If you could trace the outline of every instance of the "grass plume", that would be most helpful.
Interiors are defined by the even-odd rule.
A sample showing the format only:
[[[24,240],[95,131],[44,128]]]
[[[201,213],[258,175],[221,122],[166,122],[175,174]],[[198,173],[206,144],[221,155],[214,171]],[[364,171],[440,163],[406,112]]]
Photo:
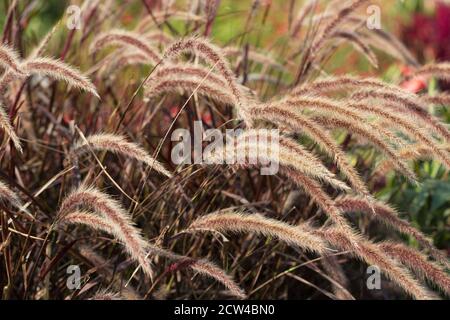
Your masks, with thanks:
[[[113,152],[125,156],[133,158],[146,164],[151,168],[160,173],[170,178],[172,175],[162,164],[152,157],[141,147],[134,143],[128,142],[126,138],[122,136],[113,134],[101,133],[99,134],[91,135],[77,142],[77,144],[72,148],[72,153],[79,156],[92,150]]]
[[[85,91],[89,92],[98,98],[100,98],[95,87],[90,80],[76,69],[63,62],[56,59],[48,58],[43,58],[39,57],[26,60],[22,65],[23,69],[25,70],[28,75],[38,74],[48,76],[56,80],[60,80],[65,82],[71,86]]]
[[[332,245],[341,250],[348,250],[356,257],[370,265],[375,265],[379,267],[389,279],[405,290],[409,294],[416,299],[421,300],[431,300],[436,299],[436,296],[423,287],[407,270],[398,265],[396,261],[387,256],[374,244],[367,240],[361,239],[363,238],[358,239],[358,246],[356,247],[350,242],[346,235],[339,231],[332,229],[328,229],[317,232]]]
[[[148,40],[144,37],[137,33],[121,30],[113,30],[108,32],[98,35],[93,41],[90,46],[90,52],[95,53],[105,48],[110,46],[117,45],[124,46],[130,48],[134,48],[145,54],[149,61],[155,65],[160,62],[161,58],[157,50],[148,44]]]
[[[315,236],[309,231],[307,226],[292,226],[277,220],[267,218],[259,214],[220,213],[213,213],[199,218],[192,223],[184,232],[206,231],[227,232],[241,233],[242,232],[248,232],[260,234],[267,236],[272,236],[290,245],[294,245],[311,252],[322,253],[326,251],[326,247],[321,239]]]
[[[358,197],[352,197],[347,195],[336,199],[336,206],[345,212],[361,212],[370,215],[372,215],[377,219],[396,230],[413,237],[418,241],[423,248],[427,249],[434,258],[445,265],[449,265],[447,257],[437,249],[433,245],[427,237],[418,230],[410,225],[410,223],[400,218],[398,212],[388,205],[380,201],[370,203],[365,199]]]

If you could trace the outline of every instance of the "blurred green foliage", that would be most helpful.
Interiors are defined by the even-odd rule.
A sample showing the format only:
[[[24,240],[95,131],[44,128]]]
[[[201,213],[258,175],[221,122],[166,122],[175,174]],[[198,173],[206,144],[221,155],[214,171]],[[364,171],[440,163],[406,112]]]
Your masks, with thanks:
[[[417,173],[419,183],[415,184],[393,175],[389,178],[386,186],[378,193],[378,197],[384,199],[394,205],[402,213],[403,217],[411,221],[413,225],[432,237],[436,246],[443,249],[449,249],[450,239],[450,184],[448,176],[441,164],[434,160],[432,161],[419,161],[415,166],[415,172]],[[416,241],[409,239],[412,245]]]
[[[434,160],[432,161],[420,161],[415,164],[415,171],[418,177],[419,184],[413,184],[395,176],[390,177],[385,188],[379,192],[378,196],[393,204],[418,228],[432,237],[436,246],[443,249],[450,250],[450,183],[448,174],[440,163]],[[415,13],[420,13],[433,14],[427,4],[424,0],[412,0],[408,1],[397,2],[391,14],[400,17],[404,18],[405,23],[411,19]],[[387,81],[396,81],[401,74],[400,66],[396,63],[392,63],[385,75]],[[447,108],[437,107],[434,113],[446,123],[450,123],[450,110]],[[434,94],[439,88],[438,82],[434,81],[429,87],[429,93]],[[411,238],[410,242],[415,242]]]
[[[32,36],[41,37],[58,21],[64,12],[68,2],[67,0],[44,0],[42,1],[37,1],[26,27],[27,34],[31,34]],[[3,1],[0,5],[0,32],[3,32],[3,30],[7,13],[7,9],[12,1]],[[18,1],[19,11],[29,2],[27,1]]]

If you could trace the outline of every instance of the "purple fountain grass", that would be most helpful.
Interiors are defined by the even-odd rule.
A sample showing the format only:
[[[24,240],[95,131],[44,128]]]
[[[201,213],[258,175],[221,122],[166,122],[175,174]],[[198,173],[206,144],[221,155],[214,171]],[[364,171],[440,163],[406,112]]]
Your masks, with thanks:
[[[157,65],[161,60],[158,50],[149,45],[147,39],[141,35],[137,33],[132,32],[123,30],[113,30],[101,34],[96,37],[93,41],[90,46],[90,52],[93,53],[97,52],[107,47],[115,45],[119,45],[124,46],[130,48],[134,48],[140,51],[145,54],[149,61],[155,65]]]
[[[399,261],[424,280],[430,280],[445,292],[447,296],[450,296],[450,278],[443,268],[436,264],[428,261],[426,257],[422,254],[413,249],[401,244],[389,242],[384,242],[378,246],[391,257]]]
[[[410,225],[407,221],[400,218],[398,212],[387,204],[380,201],[369,203],[366,199],[358,197],[354,197],[346,195],[338,198],[335,201],[336,206],[345,212],[362,212],[366,214],[374,216],[377,219],[395,229],[416,239],[422,247],[428,250],[432,256],[440,262],[448,266],[449,265],[448,258],[443,253],[436,249],[427,237],[418,230]]]
[[[120,135],[100,133],[99,134],[91,135],[77,142],[72,151],[73,155],[77,155],[79,156],[86,153],[90,150],[95,150],[108,151],[133,158],[146,164],[151,168],[160,173],[170,178],[172,175],[162,164],[152,157],[141,147],[134,143],[128,142],[126,138]]]
[[[24,75],[25,73],[21,65],[20,64],[20,59],[18,55],[14,50],[9,47],[5,45],[1,44],[0,47],[0,66],[1,66],[7,69],[6,72],[7,72],[9,68],[11,70],[15,73],[19,75]]]
[[[98,98],[100,98],[95,87],[92,83],[87,77],[83,75],[76,69],[63,62],[56,59],[39,57],[25,60],[22,64],[23,68],[28,75],[38,74],[48,76],[57,80],[65,81],[71,86],[91,93]]]
[[[349,251],[355,256],[370,265],[377,265],[391,281],[396,283],[400,287],[404,289],[407,293],[416,299],[421,300],[430,300],[437,299],[437,296],[421,285],[407,270],[403,268],[394,260],[387,256],[373,243],[360,237],[357,242],[358,246],[356,247],[352,244],[345,234],[334,229],[326,229],[317,232],[332,245],[341,250]]]
[[[270,219],[258,214],[245,214],[231,212],[227,213],[213,213],[199,218],[192,223],[184,232],[208,231],[225,232],[231,232],[238,233],[247,232],[265,235],[274,237],[290,245],[297,246],[305,250],[321,254],[325,252],[327,249],[322,240],[318,237],[314,236],[309,227],[305,225],[293,226],[274,219]]]

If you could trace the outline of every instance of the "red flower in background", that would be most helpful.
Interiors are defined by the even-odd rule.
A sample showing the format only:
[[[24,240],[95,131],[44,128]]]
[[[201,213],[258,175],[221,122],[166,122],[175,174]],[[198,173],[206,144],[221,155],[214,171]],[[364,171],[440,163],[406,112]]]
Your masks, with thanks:
[[[424,63],[431,60],[440,61],[450,61],[450,5],[441,2],[437,2],[435,14],[431,16],[421,13],[417,13],[413,16],[413,20],[411,24],[403,28],[402,35],[403,41],[416,56]],[[406,86],[411,86],[412,91],[420,91],[421,84],[415,83],[411,83]],[[446,83],[441,84],[442,89],[450,89],[450,84]]]
[[[401,84],[401,87],[406,90],[413,93],[418,93],[428,87],[425,79],[421,78],[414,78],[410,80],[408,80],[406,81]]]
[[[436,28],[436,32],[435,36],[437,45],[438,44],[437,48],[436,57],[437,60],[450,60],[450,5],[446,5],[442,3],[439,3],[436,14],[436,22],[435,20]]]
[[[441,2],[439,2],[436,7],[436,11],[434,16],[429,16],[422,13],[417,13],[413,16],[413,20],[411,24],[403,29],[402,36],[404,41],[410,49],[411,49],[423,60],[425,51],[431,51],[434,59],[439,61],[450,60],[450,6]]]

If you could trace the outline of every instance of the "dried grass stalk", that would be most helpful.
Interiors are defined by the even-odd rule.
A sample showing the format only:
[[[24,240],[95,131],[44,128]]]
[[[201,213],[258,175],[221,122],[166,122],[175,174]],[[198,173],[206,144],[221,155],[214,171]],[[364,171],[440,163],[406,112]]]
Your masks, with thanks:
[[[281,172],[288,177],[299,186],[303,188],[305,191],[311,198],[330,218],[335,224],[337,229],[346,234],[349,239],[352,239],[353,244],[356,245],[356,242],[353,240],[354,236],[354,231],[353,229],[344,218],[343,213],[335,204],[334,200],[323,190],[321,185],[314,180],[291,169],[281,168]]]
[[[382,29],[374,29],[366,31],[361,30],[367,40],[370,41],[370,45],[396,58],[405,64],[411,66],[419,67],[419,63],[407,47],[396,37],[390,33]],[[362,18],[355,18],[360,21],[358,25],[365,25],[367,17],[363,16]]]
[[[426,106],[424,106],[416,96],[409,94],[402,93],[389,90],[373,90],[369,89],[367,90],[362,90],[353,94],[351,97],[352,100],[361,100],[365,101],[371,99],[384,101],[386,106],[395,110],[400,111],[409,116],[412,116],[419,120],[436,134],[439,136],[444,138],[446,142],[450,142],[450,133],[447,127],[429,113],[426,110]]]
[[[6,71],[0,78],[0,98],[1,100],[7,91],[8,87],[8,86],[11,82],[17,79],[18,77],[16,74],[10,71]],[[22,78],[21,75],[19,78]]]
[[[249,113],[252,114],[254,120],[259,119],[277,124],[290,129],[291,131],[305,133],[318,143],[321,148],[330,156],[333,158],[341,171],[347,178],[356,191],[362,194],[368,195],[369,193],[366,186],[362,181],[357,172],[349,163],[345,154],[332,138],[325,130],[306,117],[284,108],[279,108],[275,106],[268,105],[261,107],[254,107],[249,109]]]
[[[289,167],[313,178],[329,184],[338,190],[349,190],[349,188],[345,183],[341,181],[323,165],[317,157],[307,151],[300,145],[291,139],[267,134],[266,130],[246,130],[231,142],[229,142],[223,147],[217,149],[215,153],[211,154],[205,154],[204,159],[208,163],[223,163],[225,159],[239,157],[241,161],[237,161],[239,165],[261,165],[275,163],[281,166]]]
[[[136,26],[135,30],[139,33],[143,33],[151,27],[155,25],[155,23],[158,25],[162,24],[165,20],[172,19],[180,20],[196,22],[205,22],[205,18],[201,16],[196,15],[190,12],[176,11],[171,10],[169,11],[162,11],[154,13],[153,16],[149,15],[140,20],[139,24]]]
[[[148,254],[159,255],[177,262],[189,261],[188,266],[193,270],[210,277],[218,281],[228,288],[233,295],[240,298],[245,298],[245,294],[233,280],[222,270],[206,260],[197,260],[178,255],[158,247],[147,242],[142,238],[139,231],[132,224],[129,215],[122,209],[118,203],[107,195],[95,189],[82,186],[77,191],[66,197],[61,206],[58,215],[61,222],[83,224],[88,226],[96,230],[100,230],[110,234],[123,243],[125,247],[133,259],[137,261],[147,275],[151,276],[153,273]],[[84,206],[95,210],[101,216],[96,216],[90,212],[75,210],[79,206]]]
[[[315,121],[326,127],[335,128],[344,128],[348,131],[357,135],[364,139],[366,139],[385,154],[395,165],[396,168],[412,181],[414,182],[417,180],[414,173],[402,159],[398,157],[396,151],[389,146],[382,138],[378,137],[376,133],[373,132],[362,124],[349,120],[337,119],[333,119],[322,117],[314,117]]]
[[[286,71],[286,68],[268,53],[263,53],[250,49],[245,53],[248,60],[258,63],[264,66],[270,66],[274,68],[279,70]],[[223,47],[222,51],[225,56],[230,57],[242,55],[245,54],[241,48],[228,46],[224,48]]]
[[[421,128],[419,127],[412,121],[406,117],[388,111],[381,108],[375,107],[370,106],[365,104],[359,104],[351,103],[348,107],[360,110],[369,114],[380,116],[384,120],[390,123],[391,125],[401,129],[418,142],[428,146],[431,150],[433,154],[450,170],[450,155],[439,145],[432,139],[422,132]]]
[[[176,64],[164,64],[163,66],[159,67],[155,75],[155,81],[161,81],[162,78],[167,79],[173,79],[189,77],[197,78],[200,80],[205,79],[205,83],[206,82],[210,84],[213,83],[218,86],[226,87],[226,81],[222,76],[218,75],[206,68],[201,66],[188,63],[180,63]],[[152,83],[150,81],[146,83]]]
[[[89,299],[90,300],[107,300],[105,301],[112,300],[126,300],[118,293],[112,292],[105,290],[103,290],[98,292]]]
[[[400,218],[398,212],[387,204],[380,201],[369,203],[366,199],[358,197],[347,196],[338,197],[335,201],[336,206],[345,212],[362,212],[369,215],[373,215],[377,219],[389,226],[407,235],[414,237],[419,242],[421,246],[430,251],[431,255],[440,262],[446,265],[449,265],[447,257],[437,249],[436,249],[428,238],[418,230],[410,225],[410,223]]]
[[[375,54],[368,44],[366,44],[361,35],[355,32],[341,30],[334,32],[333,37],[337,38],[341,38],[346,40],[352,44],[354,48],[363,54],[374,68],[378,68],[378,60]]]
[[[292,96],[311,95],[318,94],[324,94],[342,90],[346,89],[357,90],[372,88],[373,89],[389,89],[394,88],[389,85],[375,78],[363,78],[351,75],[344,75],[340,76],[329,76],[325,78],[321,78],[317,80],[310,82],[305,83],[293,89],[290,94]],[[398,86],[398,90],[402,90]]]
[[[281,137],[279,142],[280,146],[283,150],[286,149],[286,164],[296,167],[296,163],[300,162],[297,168],[302,172],[309,175],[309,176],[317,178],[322,181],[330,183],[330,185],[336,186],[338,190],[348,191],[349,187],[341,181],[336,181],[336,176],[327,169],[321,162],[317,157],[308,151],[301,145],[295,141],[291,139],[285,137]]]
[[[332,36],[342,23],[346,22],[349,15],[350,15],[360,7],[369,1],[367,0],[355,0],[352,4],[341,9],[336,15],[333,20],[330,21],[325,25],[321,34],[315,41],[312,46],[311,51],[313,56],[316,56],[318,52],[322,47],[325,42],[332,37]]]
[[[300,112],[305,111],[311,111],[314,113],[333,118],[338,118],[344,120],[354,120],[355,122],[364,123],[373,132],[380,138],[390,142],[399,147],[403,147],[404,143],[402,140],[393,134],[383,126],[375,122],[368,122],[364,115],[357,110],[340,101],[331,100],[326,98],[311,97],[306,95],[301,97],[288,98],[282,101],[278,105],[278,107],[283,108],[295,107],[301,109]]]
[[[22,66],[28,75],[36,74],[48,76],[58,80],[64,81],[73,87],[81,89],[91,93],[98,98],[100,98],[97,92],[95,87],[90,80],[86,77],[78,70],[72,67],[67,64],[56,59],[48,58],[33,58],[25,61]]]
[[[450,94],[446,93],[441,93],[431,96],[427,95],[421,96],[421,100],[425,103],[430,104],[441,105],[446,106],[450,106]]]
[[[168,34],[161,31],[152,31],[145,33],[144,36],[150,43],[154,43],[156,42],[165,46],[168,45],[174,41],[174,39]]]
[[[234,75],[229,66],[227,61],[224,57],[220,48],[210,43],[207,39],[194,37],[181,40],[174,43],[166,49],[163,59],[166,64],[170,58],[172,59],[184,53],[188,52],[197,54],[207,62],[216,68],[226,81],[228,86],[235,98],[239,109],[243,109],[243,95],[238,86]]]
[[[450,296],[450,278],[446,272],[438,265],[427,260],[425,256],[419,252],[401,244],[389,242],[384,242],[379,245],[381,249],[394,259],[398,260],[425,281],[430,280],[434,283],[448,295],[446,296]]]
[[[12,70],[15,73],[20,75],[24,75],[24,72],[20,64],[20,59],[18,55],[14,50],[7,46],[2,44],[0,44],[0,66],[4,67],[7,70],[4,72],[8,72],[8,69]]]
[[[195,77],[188,77],[184,78],[162,78],[158,81],[150,84],[145,87],[145,96],[148,98],[153,98],[161,94],[170,93],[189,94],[195,91],[199,95],[212,99],[219,103],[231,105],[235,105],[235,97],[228,89],[207,81],[204,81]]]
[[[221,283],[229,290],[232,295],[241,299],[245,299],[246,295],[244,291],[237,285],[231,277],[226,274],[223,270],[212,263],[204,259],[199,260],[193,260],[193,263],[190,264],[190,268],[202,275],[210,277]]]
[[[412,78],[419,77],[427,77],[431,76],[440,79],[449,81],[450,79],[450,63],[446,62],[442,62],[444,63],[439,63],[429,64],[419,68],[411,75]]]
[[[345,234],[332,228],[328,228],[317,232],[331,244],[340,250],[350,251],[354,256],[370,265],[378,266],[389,279],[395,283],[411,296],[419,300],[429,300],[438,299],[435,295],[425,288],[404,268],[398,265],[398,263],[388,256],[375,244],[360,237],[357,242],[359,246],[354,246]]]
[[[296,107],[300,107],[302,110],[311,111],[316,114],[330,118],[336,118],[347,121],[352,121],[358,124],[367,127],[372,133],[378,137],[378,140],[384,140],[397,147],[405,147],[405,142],[390,131],[383,125],[376,121],[370,122],[368,120],[361,112],[350,107],[346,104],[339,101],[330,100],[328,99],[304,96],[303,98],[298,98],[288,99],[287,103]]]
[[[134,226],[128,213],[122,207],[119,202],[113,199],[108,195],[94,188],[87,187],[83,185],[70,194],[63,200],[58,213],[58,217],[61,221],[85,224],[95,229],[100,229],[111,234],[122,242],[125,247],[132,258],[139,263],[147,276],[153,277],[153,270],[147,255],[149,250],[155,252],[142,237],[138,229]],[[82,207],[93,210],[101,217],[98,218],[88,213],[82,212],[78,212],[78,207]]]
[[[305,21],[311,13],[313,13],[316,8],[317,8],[318,4],[318,0],[308,0],[308,2],[302,5],[299,12],[294,20],[292,24],[291,31],[291,35],[292,37],[296,37],[301,30],[302,27]]]
[[[41,40],[39,43],[33,50],[29,57],[31,58],[35,58],[39,57],[43,55],[51,39],[56,32],[58,28],[60,25],[60,23],[56,23],[52,28]]]
[[[125,137],[119,135],[111,134],[102,133],[98,134],[92,135],[78,141],[72,150],[73,155],[77,155],[79,156],[92,150],[96,150],[107,151],[133,158],[146,164],[151,168],[168,177],[172,177],[172,175],[162,164],[152,157],[142,148],[136,144],[127,141]]]
[[[228,289],[232,295],[243,300],[246,296],[243,290],[221,269],[205,259],[197,260],[178,255],[155,246],[149,244],[146,246],[150,247],[153,254],[162,256],[176,262],[178,264],[182,264],[203,275],[216,280],[224,285]],[[73,212],[66,215],[64,219],[65,223],[74,223],[86,225],[94,229],[106,232],[115,236],[114,230],[114,226],[110,224],[107,220],[101,217],[96,217],[89,213],[83,212]]]
[[[214,213],[199,218],[192,223],[184,232],[206,231],[225,232],[233,232],[238,233],[247,232],[259,234],[276,238],[290,245],[297,246],[305,250],[321,254],[327,250],[322,239],[312,234],[309,227],[305,225],[301,226],[292,226],[277,220],[267,218],[259,214],[222,213]]]
[[[146,38],[137,33],[121,30],[114,30],[107,32],[103,33],[96,37],[92,42],[90,46],[90,52],[93,53],[97,52],[109,46],[115,45],[119,45],[130,48],[134,48],[144,53],[151,62],[155,65],[161,62],[161,58],[157,50],[147,43],[148,42]]]
[[[124,49],[107,56],[101,63],[101,69],[100,73],[104,78],[108,78],[112,72],[114,73],[126,67],[136,65],[146,65],[151,64],[146,55],[138,50],[128,49]]]
[[[142,300],[142,298],[138,292],[130,285],[124,286],[123,284],[125,283],[122,278],[117,278],[115,272],[110,264],[110,262],[106,260],[87,245],[81,245],[79,248],[79,252],[88,262],[91,265],[95,268],[98,273],[104,277],[107,283],[111,283],[115,290],[117,290],[125,299],[130,300]]]
[[[324,256],[321,260],[321,264],[328,275],[333,279],[332,283],[333,291],[338,300],[355,300],[355,297],[345,288],[349,288],[349,280],[346,275],[342,267],[339,263],[338,259],[334,256],[330,255]]]
[[[22,208],[22,203],[19,196],[12,190],[10,189],[8,185],[1,181],[0,182],[0,198],[1,200],[10,202],[13,205],[18,208]]]
[[[421,144],[417,143],[406,147],[402,149],[398,152],[399,157],[405,160],[432,159],[433,154],[433,150],[429,147]],[[394,166],[391,160],[386,159],[378,165],[376,170],[378,175],[385,176]],[[447,144],[446,150],[450,153],[450,148]]]
[[[21,153],[23,152],[19,137],[17,135],[11,123],[9,116],[3,106],[0,103],[0,127],[2,127],[5,132],[13,142],[15,148]]]
[[[91,228],[98,231],[103,231],[110,234],[114,235],[114,229],[113,225],[104,218],[88,211],[73,211],[65,215],[63,219],[65,223],[72,224],[77,224],[89,226]]]

